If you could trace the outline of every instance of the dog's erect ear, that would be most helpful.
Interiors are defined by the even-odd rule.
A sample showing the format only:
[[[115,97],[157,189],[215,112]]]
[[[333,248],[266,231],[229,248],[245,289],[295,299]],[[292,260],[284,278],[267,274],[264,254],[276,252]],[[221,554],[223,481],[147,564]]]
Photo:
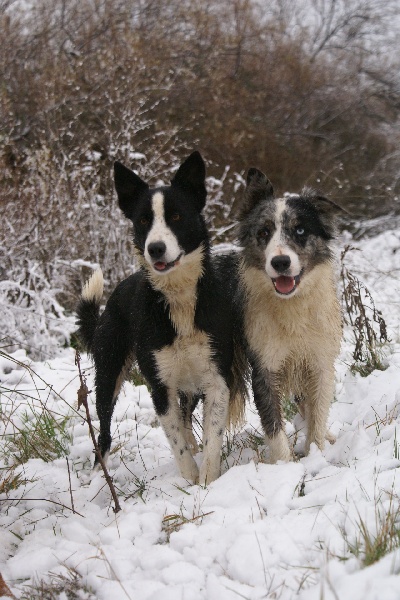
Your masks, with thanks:
[[[264,173],[255,168],[249,168],[246,179],[247,184],[242,207],[240,213],[240,218],[244,217],[260,202],[264,200],[273,199],[274,195],[273,187],[271,183]]]
[[[346,210],[331,200],[322,195],[318,193],[314,193],[306,196],[319,212],[325,215],[333,216],[335,217],[341,215],[343,216],[348,213]]]
[[[114,180],[118,198],[119,206],[124,213],[126,217],[130,218],[132,215],[132,209],[138,197],[142,192],[146,191],[149,187],[144,181],[131,170],[118,161],[114,162]]]
[[[195,151],[182,163],[171,182],[173,186],[175,185],[193,194],[197,200],[199,210],[202,210],[205,204],[207,192],[205,185],[205,179],[206,171],[205,164],[201,155],[198,151]]]

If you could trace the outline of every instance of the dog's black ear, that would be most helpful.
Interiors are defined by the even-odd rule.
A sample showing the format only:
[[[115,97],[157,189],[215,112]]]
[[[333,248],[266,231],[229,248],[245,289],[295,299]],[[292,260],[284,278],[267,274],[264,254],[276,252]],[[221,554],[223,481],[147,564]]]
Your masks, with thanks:
[[[148,184],[132,171],[121,163],[117,161],[114,164],[114,182],[118,197],[119,206],[124,213],[126,217],[131,218],[133,207],[139,195],[149,188]]]
[[[263,172],[255,168],[249,168],[246,179],[247,184],[242,207],[240,213],[240,218],[244,217],[260,202],[264,200],[273,199],[274,197],[274,192],[272,184]]]
[[[302,191],[301,196],[306,198],[316,210],[322,225],[325,230],[328,239],[336,238],[337,233],[337,229],[339,218],[342,217],[349,216],[349,213],[343,208],[331,200],[327,198],[318,192],[311,189],[306,189]]]
[[[309,201],[313,204],[320,214],[322,214],[336,217],[341,216],[348,214],[348,211],[336,203],[322,195],[317,192],[309,192],[305,194]]]
[[[207,193],[205,185],[205,181],[206,171],[205,164],[201,155],[198,151],[195,151],[182,163],[171,182],[172,185],[175,185],[193,194],[197,200],[199,211],[204,207]]]

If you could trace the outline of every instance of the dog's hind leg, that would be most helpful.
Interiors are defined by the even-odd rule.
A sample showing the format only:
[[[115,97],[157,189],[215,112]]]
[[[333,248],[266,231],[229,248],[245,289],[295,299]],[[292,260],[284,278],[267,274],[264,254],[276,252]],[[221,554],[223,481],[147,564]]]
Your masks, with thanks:
[[[194,460],[186,438],[185,428],[183,419],[181,409],[178,403],[178,398],[175,390],[169,390],[162,384],[152,385],[152,397],[154,406],[159,419],[168,440],[177,463],[182,477],[189,481],[197,484],[199,471],[196,463]]]
[[[192,416],[195,409],[201,397],[201,394],[185,394],[181,392],[179,395],[180,403],[180,407],[183,419],[184,425],[184,434],[186,442],[193,455],[199,451],[199,447],[193,432],[192,421]]]
[[[279,460],[290,461],[292,457],[292,453],[290,447],[286,434],[283,428],[283,424],[280,393],[276,380],[267,370],[262,369],[256,365],[253,365],[252,377],[253,387],[254,399],[265,435],[265,441],[268,446],[270,451],[269,462],[273,464]]]
[[[105,313],[103,313],[104,328],[100,326],[98,335],[96,336],[93,351],[93,355],[95,367],[96,409],[100,424],[100,431],[98,442],[102,457],[106,457],[111,445],[111,420],[115,404],[122,385],[133,363],[134,355],[126,332],[119,331],[119,324]],[[97,455],[95,461],[95,467],[99,461]]]
[[[206,386],[205,393],[203,413],[203,460],[200,470],[200,484],[207,485],[219,477],[220,473],[221,453],[223,438],[228,416],[230,392],[228,387],[223,377],[215,372],[211,378],[210,385]]]

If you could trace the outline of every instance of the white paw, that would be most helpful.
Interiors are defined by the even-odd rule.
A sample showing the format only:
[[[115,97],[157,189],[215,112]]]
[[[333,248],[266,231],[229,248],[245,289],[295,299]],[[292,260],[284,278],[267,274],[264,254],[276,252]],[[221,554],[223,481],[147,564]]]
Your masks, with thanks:
[[[211,464],[210,461],[204,460],[200,468],[200,474],[199,481],[200,485],[204,486],[208,485],[213,481],[217,479],[220,475],[220,465],[218,460],[218,464]]]
[[[289,447],[286,449],[282,449],[278,452],[270,452],[269,459],[269,463],[272,464],[276,464],[278,461],[289,462],[293,459],[292,453]]]
[[[310,450],[311,444],[315,443],[318,448],[323,451],[326,441],[333,445],[336,441],[336,437],[327,429],[324,435],[312,436],[307,436],[306,440],[305,449],[305,454],[308,455]]]
[[[188,481],[192,482],[193,484],[197,484],[199,480],[199,470],[196,463],[188,451],[187,453],[187,460],[180,462],[180,470],[182,477]]]
[[[327,431],[325,435],[325,439],[331,444],[334,444],[336,441],[336,436],[333,434],[328,430]]]
[[[266,443],[269,448],[269,464],[275,464],[278,460],[288,462],[292,460],[292,452],[289,443],[288,439],[284,431],[280,431],[276,436],[272,437],[266,436]]]

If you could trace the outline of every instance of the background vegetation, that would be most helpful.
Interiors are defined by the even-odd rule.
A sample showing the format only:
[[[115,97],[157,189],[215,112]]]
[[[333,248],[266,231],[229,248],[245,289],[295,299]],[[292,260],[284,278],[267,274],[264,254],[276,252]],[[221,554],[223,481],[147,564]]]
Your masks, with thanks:
[[[253,164],[267,172],[278,191],[297,191],[305,184],[318,187],[359,216],[368,218],[399,214],[399,56],[395,45],[400,26],[399,4],[375,0],[137,0],[0,0],[0,207],[0,305],[3,309],[2,332],[6,344],[30,342],[30,350],[43,355],[49,331],[60,342],[68,339],[68,327],[60,327],[60,318],[73,309],[86,268],[101,264],[110,288],[131,270],[128,227],[116,207],[111,174],[115,158],[137,169],[144,178],[167,181],[181,159],[195,147],[202,151],[208,163],[209,204],[206,212],[215,241],[229,240],[246,169]],[[34,313],[35,324],[26,316]]]

